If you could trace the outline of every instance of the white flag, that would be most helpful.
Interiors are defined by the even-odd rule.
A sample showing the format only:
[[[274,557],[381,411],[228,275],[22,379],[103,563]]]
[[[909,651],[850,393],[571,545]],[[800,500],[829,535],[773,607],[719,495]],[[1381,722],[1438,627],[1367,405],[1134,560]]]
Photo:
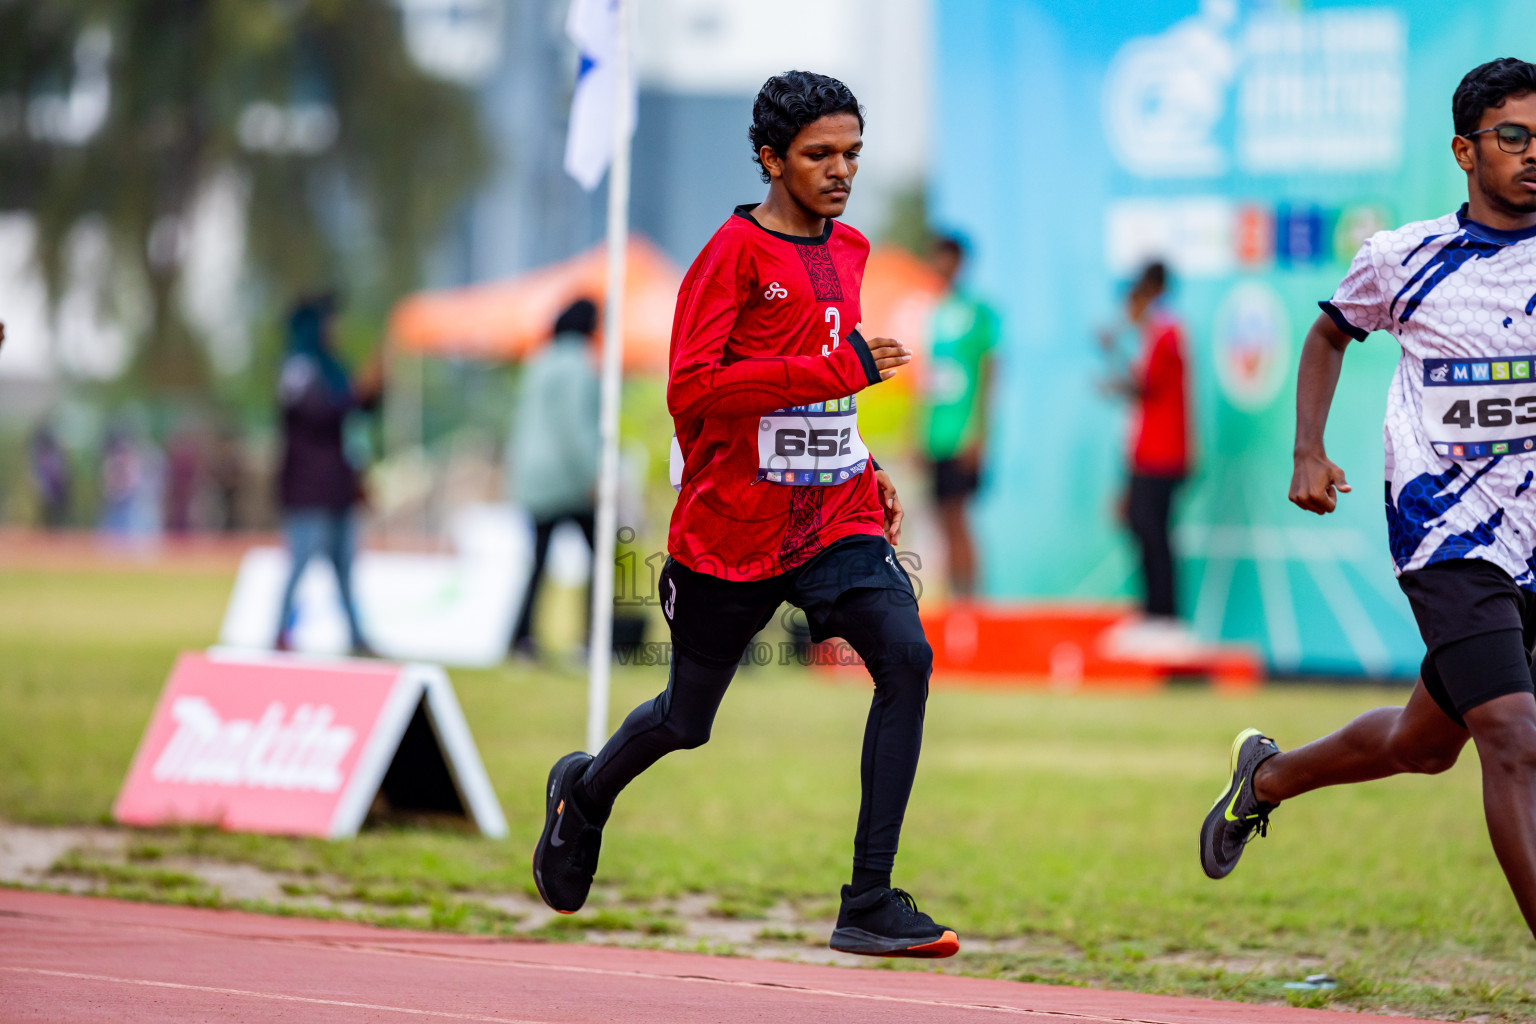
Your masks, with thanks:
[[[571,108],[564,168],[588,192],[598,186],[613,157],[616,118],[624,108],[629,135],[634,131],[637,101],[633,60],[631,55],[624,94],[627,100],[622,109],[618,101],[615,63],[619,34],[627,27],[622,25],[619,0],[572,0],[565,30],[580,54],[580,64]]]

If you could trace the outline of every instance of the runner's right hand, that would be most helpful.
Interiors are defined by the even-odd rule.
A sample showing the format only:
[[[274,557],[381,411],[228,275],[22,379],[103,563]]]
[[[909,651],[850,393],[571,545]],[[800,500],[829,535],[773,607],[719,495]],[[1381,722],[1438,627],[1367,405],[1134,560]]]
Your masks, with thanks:
[[[876,338],[869,341],[869,347],[882,381],[887,380],[894,376],[900,366],[910,361],[911,353],[902,343],[888,338]]]
[[[1334,511],[1337,505],[1336,493],[1349,493],[1352,489],[1346,480],[1344,471],[1320,452],[1296,455],[1294,472],[1288,499],[1300,508],[1321,515]]]

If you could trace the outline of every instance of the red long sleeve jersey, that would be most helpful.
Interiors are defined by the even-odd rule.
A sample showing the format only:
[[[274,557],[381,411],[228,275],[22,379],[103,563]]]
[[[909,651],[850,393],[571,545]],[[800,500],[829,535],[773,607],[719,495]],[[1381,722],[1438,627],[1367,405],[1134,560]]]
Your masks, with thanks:
[[[859,293],[870,244],[860,232],[829,219],[822,237],[787,236],[761,227],[744,205],[717,231],[690,268],[680,288],[673,326],[667,399],[683,461],[680,490],[669,531],[669,553],[688,568],[729,580],[757,580],[789,571],[843,536],[883,534],[883,519],[875,480],[854,424],[855,393],[880,380],[868,348],[855,329],[860,317]]]

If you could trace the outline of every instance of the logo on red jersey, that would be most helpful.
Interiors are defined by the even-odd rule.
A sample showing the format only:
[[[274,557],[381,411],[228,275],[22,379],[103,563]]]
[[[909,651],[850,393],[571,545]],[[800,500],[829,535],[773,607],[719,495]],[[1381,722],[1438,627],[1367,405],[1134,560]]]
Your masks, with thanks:
[[[764,294],[764,298],[768,300],[778,299],[787,297],[789,293],[778,281],[771,282]]]

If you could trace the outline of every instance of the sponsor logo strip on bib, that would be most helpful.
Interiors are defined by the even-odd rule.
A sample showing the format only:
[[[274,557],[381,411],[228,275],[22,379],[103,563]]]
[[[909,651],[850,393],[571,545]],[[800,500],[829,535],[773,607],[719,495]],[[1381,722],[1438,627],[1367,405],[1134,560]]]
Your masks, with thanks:
[[[1461,360],[1437,358],[1424,360],[1423,397],[1423,427],[1437,454],[1451,458],[1479,458],[1536,452],[1536,355]]]
[[[759,465],[756,479],[776,484],[823,486],[843,483],[863,472],[869,453],[858,432],[856,398],[848,397],[786,408],[760,418],[758,434]]]

